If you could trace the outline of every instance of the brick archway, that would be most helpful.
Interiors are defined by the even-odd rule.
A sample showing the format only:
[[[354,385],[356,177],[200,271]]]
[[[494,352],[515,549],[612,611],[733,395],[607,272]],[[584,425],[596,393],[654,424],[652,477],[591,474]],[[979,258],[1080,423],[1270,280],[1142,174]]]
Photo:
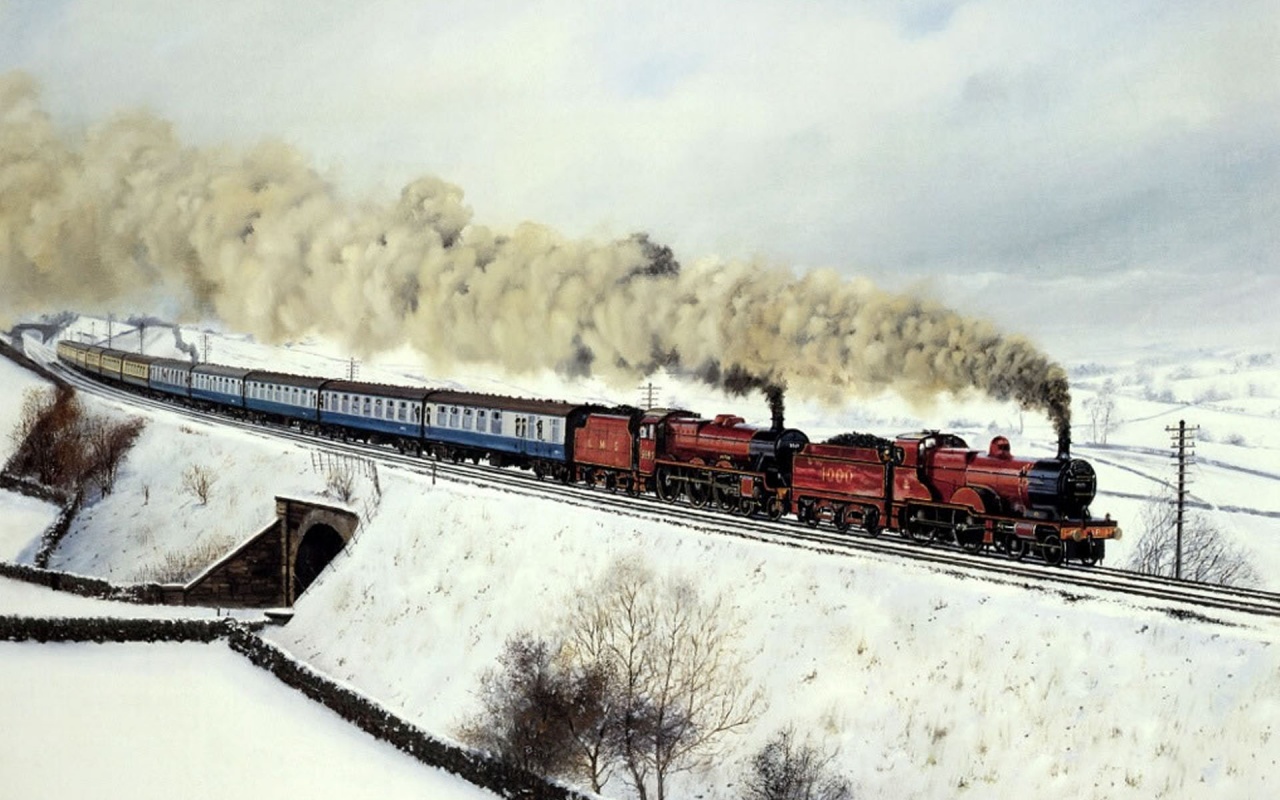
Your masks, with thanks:
[[[282,584],[286,592],[285,605],[291,606],[327,565],[353,539],[359,520],[355,514],[347,510],[310,501],[277,497],[277,512],[284,526],[282,541],[284,549]]]

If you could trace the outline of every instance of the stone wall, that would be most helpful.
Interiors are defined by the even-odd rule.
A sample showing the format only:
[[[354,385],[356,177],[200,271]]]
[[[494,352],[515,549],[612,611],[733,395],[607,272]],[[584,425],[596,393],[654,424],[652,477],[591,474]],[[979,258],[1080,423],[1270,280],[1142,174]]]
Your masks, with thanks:
[[[287,605],[281,580],[281,522],[277,520],[208,569],[185,587],[184,604],[245,608],[261,608]]]
[[[181,595],[181,587],[167,587],[155,584],[137,584],[120,586],[101,579],[19,564],[0,562],[0,576],[82,596],[97,599],[153,604],[182,604],[181,600],[174,602],[167,599],[175,588]]]
[[[260,638],[250,625],[228,618],[212,620],[172,620],[93,618],[40,618],[0,616],[0,641],[126,643],[169,642],[212,642],[225,639],[231,649],[314,701],[325,705],[344,719],[425,764],[445,770],[469,782],[505,797],[526,800],[589,800],[586,795],[504,763],[488,755],[437,738],[391,713],[374,701],[338,683],[297,660],[277,646]]]

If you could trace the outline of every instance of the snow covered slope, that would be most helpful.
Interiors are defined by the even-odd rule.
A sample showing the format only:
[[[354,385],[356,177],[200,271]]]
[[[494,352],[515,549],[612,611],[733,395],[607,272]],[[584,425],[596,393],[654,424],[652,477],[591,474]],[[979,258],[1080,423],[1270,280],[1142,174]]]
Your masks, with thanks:
[[[296,619],[273,635],[296,655],[362,690],[438,734],[448,735],[475,706],[476,679],[516,630],[551,635],[569,599],[619,558],[641,558],[659,573],[691,576],[705,593],[725,593],[745,627],[741,644],[770,703],[755,728],[737,739],[712,771],[683,776],[675,795],[730,799],[744,760],[778,728],[790,723],[840,750],[836,764],[866,796],[1184,797],[1274,795],[1280,747],[1273,726],[1280,709],[1280,661],[1275,624],[1206,625],[1135,608],[1121,602],[1017,588],[864,557],[833,557],[732,540],[483,489],[468,488],[384,469],[382,502],[357,539],[298,603]],[[1171,476],[1164,426],[1184,417],[1211,433],[1194,489],[1253,554],[1273,589],[1278,566],[1276,393],[1280,372],[1263,354],[1214,351],[1196,357],[1109,353],[1106,363],[1074,365],[1076,454],[1094,460],[1102,490],[1094,509],[1120,518],[1130,537],[1110,554],[1113,564],[1132,540],[1143,500]],[[324,487],[304,448],[148,412],[150,424],[114,496],[89,508],[57,556],[58,564],[125,580],[164,555],[216,537],[248,536],[264,521],[275,493],[315,492]],[[854,428],[886,434],[923,426],[956,429],[977,447],[997,432],[1012,437],[1016,453],[1053,454],[1049,424],[980,398],[959,398],[922,410],[885,396],[834,410],[790,400],[787,420],[817,437]],[[342,375],[343,359],[318,342],[271,350],[241,339],[216,337],[212,351],[280,369]],[[449,385],[549,396],[637,401],[633,391],[539,377],[518,384],[481,375],[454,376]],[[668,377],[659,389],[660,402],[766,421],[767,410],[758,398],[724,399]],[[177,490],[172,477],[196,463],[215,464],[223,475],[207,508]],[[1103,392],[1113,395],[1116,409],[1106,443],[1094,442],[1083,403]],[[385,381],[416,369],[402,360],[360,365],[361,377]],[[421,382],[439,386],[445,381],[417,372]],[[616,780],[607,792],[627,796]]]

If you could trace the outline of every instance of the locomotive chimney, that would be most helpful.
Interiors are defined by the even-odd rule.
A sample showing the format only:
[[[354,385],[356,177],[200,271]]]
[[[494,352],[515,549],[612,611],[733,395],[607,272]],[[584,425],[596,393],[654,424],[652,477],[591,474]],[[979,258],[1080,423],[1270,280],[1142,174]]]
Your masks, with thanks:
[[[764,390],[770,406],[772,421],[772,430],[777,431],[783,430],[784,426],[784,406],[783,389],[779,386],[769,386]]]
[[[1058,451],[1057,458],[1060,460],[1069,460],[1070,456],[1070,447],[1071,441],[1069,428],[1065,428],[1059,431],[1058,446]]]

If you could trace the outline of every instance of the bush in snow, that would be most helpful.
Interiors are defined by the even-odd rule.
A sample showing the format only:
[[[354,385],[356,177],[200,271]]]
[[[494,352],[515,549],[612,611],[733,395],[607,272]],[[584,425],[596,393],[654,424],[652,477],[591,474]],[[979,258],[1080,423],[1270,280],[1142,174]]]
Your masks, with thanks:
[[[854,796],[849,781],[830,770],[836,754],[821,749],[808,740],[798,742],[794,729],[789,726],[775,734],[752,759],[743,783],[742,800],[848,800]]]
[[[201,505],[206,504],[211,494],[212,488],[218,477],[209,469],[203,465],[193,464],[185,470],[182,476],[182,487],[196,498]]]
[[[573,605],[557,648],[524,636],[508,642],[499,668],[481,678],[482,712],[461,730],[463,739],[544,774],[583,780],[599,793],[614,774],[621,774],[641,800],[664,797],[670,775],[708,765],[719,753],[725,736],[753,722],[762,696],[745,681],[745,664],[736,647],[742,624],[729,611],[722,598],[703,599],[689,581],[657,579],[648,569],[627,560],[609,570],[598,584],[582,592]]]
[[[553,658],[552,646],[525,633],[507,640],[498,667],[485,673],[481,679],[482,712],[462,728],[461,735],[465,742],[498,756],[505,762],[538,774],[574,776],[591,781],[597,788],[609,775],[600,771],[602,750],[602,723],[606,715],[606,680],[598,671],[575,671],[562,660]]]
[[[1185,513],[1182,540],[1182,577],[1190,581],[1228,585],[1257,585],[1260,577],[1250,562],[1248,553],[1230,543],[1221,529],[1212,519],[1201,513],[1192,511]],[[1176,573],[1177,545],[1176,510],[1172,494],[1166,493],[1149,499],[1141,515],[1142,531],[1125,565],[1127,569],[1146,574],[1174,577]]]
[[[348,463],[341,463],[330,468],[325,478],[327,491],[332,495],[344,503],[350,503],[355,493],[356,477],[354,471]]]
[[[108,494],[113,490],[117,475],[124,456],[140,435],[146,424],[139,418],[132,418],[118,423],[101,417],[94,417],[87,420],[85,437],[87,444],[88,476],[98,487],[103,494]]]
[[[26,391],[18,422],[9,436],[17,446],[6,470],[13,474],[32,477],[45,486],[72,491],[94,484],[105,495],[113,490],[120,463],[145,426],[140,418],[121,420],[87,413],[72,389],[39,388]]]
[[[136,574],[134,580],[139,583],[184,583],[194,578],[211,564],[226,555],[238,543],[234,537],[224,536],[207,540],[195,545],[184,551],[172,551],[164,553],[161,562],[143,567]]]

